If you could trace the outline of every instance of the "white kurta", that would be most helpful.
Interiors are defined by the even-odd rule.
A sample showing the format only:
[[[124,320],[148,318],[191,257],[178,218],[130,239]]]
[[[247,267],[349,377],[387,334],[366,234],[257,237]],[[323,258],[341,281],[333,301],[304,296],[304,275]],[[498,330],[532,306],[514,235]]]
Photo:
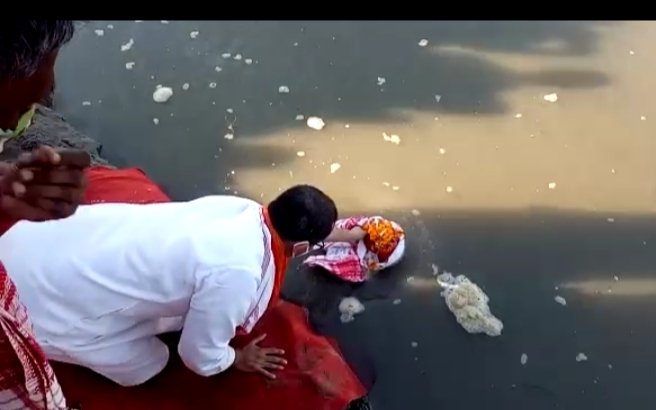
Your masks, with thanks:
[[[145,205],[101,204],[80,207],[74,216],[62,220],[36,223],[21,221],[0,237],[0,258],[14,281],[33,322],[37,338],[51,359],[83,365],[123,385],[136,385],[144,382],[161,371],[168,360],[168,349],[155,335],[162,332],[162,318],[178,318],[185,323],[177,351],[187,366],[201,375],[213,375],[231,367],[236,354],[228,344],[238,326],[252,327],[266,307],[272,292],[275,270],[270,248],[270,233],[264,224],[260,205],[250,200],[231,196],[209,196],[192,201]]]

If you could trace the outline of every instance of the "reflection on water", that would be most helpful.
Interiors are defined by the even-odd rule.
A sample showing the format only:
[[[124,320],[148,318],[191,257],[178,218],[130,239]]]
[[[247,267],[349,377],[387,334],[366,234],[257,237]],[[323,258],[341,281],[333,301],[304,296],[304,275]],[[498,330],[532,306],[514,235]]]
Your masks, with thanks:
[[[600,279],[565,283],[560,288],[573,290],[588,295],[597,295],[623,297],[637,297],[652,296],[656,295],[656,279],[626,279],[620,275],[613,279]],[[646,274],[643,276],[652,276],[656,277],[656,273]]]

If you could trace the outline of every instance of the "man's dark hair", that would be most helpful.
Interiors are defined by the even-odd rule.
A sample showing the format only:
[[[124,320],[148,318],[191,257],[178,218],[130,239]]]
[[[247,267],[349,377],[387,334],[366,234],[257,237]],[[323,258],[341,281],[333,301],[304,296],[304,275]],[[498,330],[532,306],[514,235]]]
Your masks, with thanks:
[[[45,58],[71,40],[75,31],[75,22],[71,20],[7,20],[0,23],[0,81],[8,81],[29,78],[40,68]]]
[[[268,213],[274,228],[283,240],[293,242],[300,242],[307,241],[312,244],[316,244],[324,240],[330,234],[337,219],[337,209],[333,200],[318,188],[308,185],[297,185],[286,190],[268,205]]]

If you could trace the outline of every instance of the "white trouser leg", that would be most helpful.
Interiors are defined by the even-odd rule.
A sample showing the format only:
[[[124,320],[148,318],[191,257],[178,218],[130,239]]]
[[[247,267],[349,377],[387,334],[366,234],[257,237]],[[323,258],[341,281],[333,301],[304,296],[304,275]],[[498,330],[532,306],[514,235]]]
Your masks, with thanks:
[[[86,367],[123,386],[134,386],[144,383],[161,372],[167,364],[169,357],[169,349],[161,340],[154,336],[150,336],[133,341],[121,343],[101,348],[86,348],[82,351],[67,351],[44,344],[43,348],[49,359]]]

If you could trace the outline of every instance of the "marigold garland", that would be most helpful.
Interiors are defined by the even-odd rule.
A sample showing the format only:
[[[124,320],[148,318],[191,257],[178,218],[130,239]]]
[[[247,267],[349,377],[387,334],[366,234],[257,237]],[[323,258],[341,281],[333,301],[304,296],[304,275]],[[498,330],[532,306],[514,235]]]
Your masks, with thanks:
[[[370,251],[386,258],[394,251],[404,233],[404,232],[401,228],[397,228],[391,221],[379,218],[373,218],[363,224],[362,229],[366,231],[365,244]]]

